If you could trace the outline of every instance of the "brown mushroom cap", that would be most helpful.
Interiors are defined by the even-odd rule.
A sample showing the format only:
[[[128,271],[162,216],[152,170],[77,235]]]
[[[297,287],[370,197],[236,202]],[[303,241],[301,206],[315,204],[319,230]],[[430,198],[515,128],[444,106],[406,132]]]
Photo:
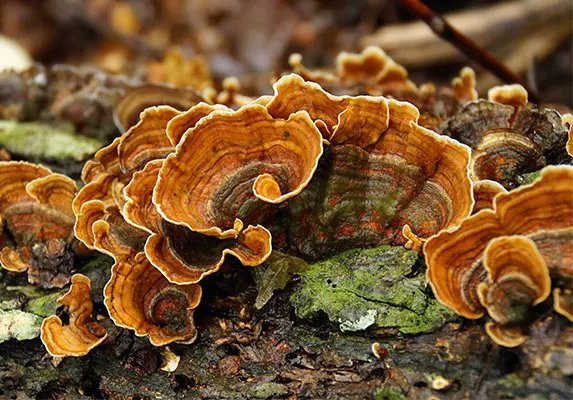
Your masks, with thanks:
[[[143,253],[139,253],[131,259],[118,260],[112,268],[112,276],[104,290],[105,304],[112,319],[116,325],[129,329],[133,329],[138,337],[148,335],[151,343],[156,346],[162,346],[177,341],[193,342],[197,333],[193,319],[193,314],[201,299],[201,287],[197,285],[182,286],[170,284],[158,270],[151,265]]]
[[[65,326],[59,317],[54,315],[49,317],[44,320],[41,328],[41,339],[50,355],[59,357],[74,356],[78,357],[86,355],[89,351],[103,342],[107,336],[103,327],[94,320],[92,318],[93,307],[90,294],[91,288],[90,280],[85,275],[77,274],[72,277],[72,284],[67,294],[60,298],[57,302],[64,305],[69,315],[69,323]]]
[[[530,308],[544,301],[550,295],[551,285],[548,266],[532,240],[524,236],[504,236],[491,240],[484,251],[483,265],[487,273],[487,280],[478,285],[477,290],[481,304],[485,307],[491,317],[499,327],[494,329],[490,326],[488,332],[495,342],[504,346],[511,347],[521,344],[522,340],[517,338],[515,325],[528,322]],[[507,326],[512,326],[514,341],[508,342],[507,335],[495,336]]]
[[[481,317],[484,311],[477,294],[477,286],[486,279],[486,272],[483,266],[484,251],[491,240],[499,236],[525,235],[537,243],[543,243],[543,239],[551,236],[548,232],[564,232],[565,238],[573,225],[573,184],[573,167],[565,166],[552,166],[544,169],[539,180],[510,192],[499,194],[494,198],[494,210],[484,209],[464,220],[459,227],[451,231],[443,231],[428,240],[423,248],[428,268],[427,275],[437,299],[462,316],[473,319]],[[570,240],[563,239],[558,241],[548,240],[538,247],[553,276],[555,270],[571,261],[570,255],[573,251],[559,252],[558,260],[551,260],[551,243],[558,246],[573,246]]]
[[[320,133],[306,113],[301,112],[290,115],[288,120],[273,119],[263,106],[255,104],[244,107],[237,111],[216,111],[204,118],[194,127],[186,132],[174,153],[165,160],[154,190],[153,200],[163,218],[172,223],[188,227],[193,231],[222,238],[236,238],[243,227],[240,217],[244,210],[256,197],[268,203],[279,203],[299,193],[310,181],[322,152],[322,141]],[[271,179],[265,174],[273,175]]]
[[[558,164],[566,162],[565,142],[567,141],[567,133],[561,122],[561,117],[557,111],[549,109],[540,109],[527,101],[527,93],[519,84],[492,88],[489,92],[489,100],[479,100],[466,103],[459,112],[443,124],[444,133],[471,147],[472,151],[471,173],[474,180],[490,179],[499,182],[507,189],[517,186],[516,179],[518,175],[538,170],[549,163]]]

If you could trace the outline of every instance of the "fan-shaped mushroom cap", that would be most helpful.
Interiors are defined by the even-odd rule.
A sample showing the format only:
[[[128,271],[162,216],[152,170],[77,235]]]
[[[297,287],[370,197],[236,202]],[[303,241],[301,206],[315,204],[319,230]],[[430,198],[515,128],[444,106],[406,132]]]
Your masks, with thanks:
[[[199,282],[203,277],[217,271],[224,261],[226,254],[230,254],[238,258],[243,265],[251,266],[260,265],[271,253],[271,237],[269,232],[261,226],[249,226],[246,230],[241,231],[237,239],[226,239],[222,240],[204,235],[191,231],[187,228],[172,224],[162,219],[152,201],[153,189],[156,183],[163,160],[156,160],[148,163],[144,169],[136,173],[124,191],[127,201],[123,210],[123,215],[128,222],[150,233],[145,245],[145,252],[150,262],[163,273],[169,281],[179,284],[186,284]]]
[[[121,138],[117,151],[123,175],[129,178],[132,172],[142,169],[150,160],[163,159],[175,149],[167,136],[166,131],[167,126],[170,120],[181,113],[175,109],[169,106],[157,106],[147,108],[141,112],[139,122],[130,128]]]
[[[129,90],[125,96],[119,101],[114,110],[114,122],[120,131],[124,132],[136,124],[139,120],[140,115],[146,108],[158,105],[165,105],[170,106],[178,110],[186,110],[198,103],[204,100],[200,93],[190,88],[180,87],[164,84],[151,84],[144,86],[140,86]]]
[[[171,144],[174,148],[178,144],[186,131],[194,127],[198,123],[200,119],[210,114],[211,112],[219,110],[228,110],[227,107],[219,104],[213,105],[205,103],[199,103],[188,110],[172,118],[168,124],[166,133]]]
[[[498,327],[490,326],[487,332],[496,343],[509,347],[517,346],[524,341],[516,335],[519,328],[515,325],[527,322],[530,307],[541,303],[549,296],[551,288],[551,282],[547,265],[533,241],[525,236],[504,236],[491,240],[484,251],[483,265],[487,273],[487,280],[478,285],[477,290],[481,304],[485,307],[488,313]],[[511,335],[502,333],[509,326],[513,334]],[[508,341],[509,335],[514,340]]]
[[[443,125],[444,133],[468,145],[473,149],[472,153],[471,172],[474,180],[490,179],[498,182],[508,189],[517,185],[515,181],[517,176],[524,173],[539,170],[549,162],[561,163],[566,159],[565,146],[567,139],[567,132],[563,126],[558,112],[550,109],[539,109],[534,105],[527,102],[527,92],[520,85],[510,85],[489,89],[489,100],[480,100],[467,103],[461,110]],[[564,149],[559,152],[554,149]]]
[[[440,301],[462,316],[473,319],[481,317],[484,311],[477,294],[477,286],[486,279],[486,272],[483,266],[484,251],[491,240],[500,236],[525,235],[535,242],[549,269],[552,276],[560,274],[560,269],[572,264],[573,212],[573,167],[565,166],[551,166],[544,169],[539,180],[530,185],[524,186],[510,192],[498,194],[495,198],[493,210],[484,209],[464,220],[459,227],[451,231],[443,231],[428,240],[424,247],[428,278],[436,296]]]
[[[73,244],[74,240],[73,232],[74,216],[72,209],[72,201],[76,192],[75,182],[66,176],[51,173],[48,169],[25,162],[0,162],[0,217],[3,228],[9,232],[11,247],[4,243],[0,255],[0,261],[5,269],[14,272],[23,272],[28,269],[33,245],[40,243],[46,243],[53,240],[62,240],[64,246]],[[49,282],[38,282],[29,275],[29,281],[48,287],[56,286],[61,287],[69,281],[69,276]]]
[[[92,319],[93,307],[90,294],[91,288],[90,280],[85,275],[77,274],[72,277],[72,284],[67,294],[60,298],[57,302],[64,305],[69,316],[69,323],[65,326],[59,317],[54,315],[49,317],[44,320],[41,328],[41,339],[50,355],[59,357],[74,356],[78,357],[86,354],[92,349],[102,343],[107,337],[104,328]]]
[[[501,193],[507,193],[507,190],[500,184],[494,181],[488,180],[481,180],[479,181],[474,181],[472,185],[473,189],[474,203],[472,214],[474,214],[483,209],[493,209],[493,203],[495,196]]]
[[[417,86],[409,80],[406,69],[392,60],[384,51],[376,47],[368,47],[358,54],[342,52],[337,56],[337,72],[333,73],[321,70],[309,70],[302,65],[302,57],[298,54],[292,54],[288,61],[294,72],[300,75],[304,80],[318,83],[324,88],[332,93],[357,95],[364,94],[375,96],[385,96],[414,104],[419,109],[421,114],[418,124],[441,133],[440,127],[441,123],[456,112],[462,104],[478,98],[474,71],[469,66],[462,69],[459,76],[453,79],[450,87],[442,86],[438,87],[430,82]]]
[[[148,335],[151,343],[156,346],[162,346],[177,341],[183,341],[192,342],[196,337],[197,332],[194,324],[193,317],[194,310],[200,302],[202,292],[200,285],[192,285],[182,286],[170,284],[158,270],[151,265],[143,253],[138,253],[132,259],[118,260],[112,268],[112,276],[104,290],[105,304],[112,319],[116,325],[129,329],[133,329],[138,337]]]
[[[403,226],[409,225],[409,237],[427,238],[442,229],[448,229],[458,224],[469,215],[473,203],[470,180],[468,175],[469,149],[465,146],[419,126],[416,122],[419,116],[417,109],[408,103],[382,98],[342,98],[348,107],[340,111],[330,138],[331,144],[309,187],[287,204],[292,224],[288,229],[298,249],[308,256],[312,257],[356,247],[374,246],[386,243],[404,244]],[[309,107],[309,91],[300,91],[298,95],[304,95],[304,99],[298,99],[296,93],[289,97],[289,103]],[[319,91],[310,84],[306,82],[306,89]]]
[[[249,213],[248,208],[257,198],[269,203],[277,204],[299,193],[310,181],[322,152],[322,137],[306,112],[300,112],[290,115],[288,120],[273,119],[262,105],[255,104],[246,106],[237,111],[216,111],[204,118],[194,127],[186,132],[177,147],[177,151],[166,159],[159,173],[159,178],[154,190],[153,199],[160,213],[167,221],[187,227],[193,231],[222,238],[236,238],[243,227],[241,216]]]

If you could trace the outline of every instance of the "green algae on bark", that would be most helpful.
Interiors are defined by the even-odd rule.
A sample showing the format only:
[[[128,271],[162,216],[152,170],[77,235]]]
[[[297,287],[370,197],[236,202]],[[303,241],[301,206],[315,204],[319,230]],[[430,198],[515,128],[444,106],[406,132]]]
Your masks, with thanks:
[[[70,159],[78,161],[84,160],[89,156],[97,151],[104,144],[100,140],[81,135],[75,133],[71,125],[63,124],[56,126],[43,123],[18,123],[10,121],[0,121],[0,144],[10,152],[32,161],[50,159]]]
[[[40,335],[40,329],[43,318],[36,315],[18,310],[0,310],[0,343],[11,339],[20,340],[30,340]]]
[[[417,258],[417,253],[398,246],[384,246],[372,249],[348,251],[330,259],[311,265],[308,270],[302,274],[303,281],[290,298],[291,302],[295,307],[297,316],[304,318],[316,317],[320,310],[327,315],[330,321],[337,323],[342,331],[359,331],[370,327],[385,328],[397,328],[401,333],[412,334],[431,331],[437,329],[453,317],[452,312],[437,302],[427,289],[427,284],[424,274],[408,277]]]

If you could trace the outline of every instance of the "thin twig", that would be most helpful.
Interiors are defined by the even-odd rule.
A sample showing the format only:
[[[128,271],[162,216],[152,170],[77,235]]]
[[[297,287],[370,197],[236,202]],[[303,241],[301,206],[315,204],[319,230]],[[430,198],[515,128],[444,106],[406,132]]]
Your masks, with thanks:
[[[536,103],[540,101],[536,90],[528,85],[524,80],[510,70],[501,62],[486,50],[462,33],[457,30],[446,21],[444,17],[434,11],[419,0],[400,0],[400,2],[410,10],[415,15],[424,21],[439,37],[453,45],[469,58],[475,61],[506,83],[520,83],[528,92],[530,100]]]

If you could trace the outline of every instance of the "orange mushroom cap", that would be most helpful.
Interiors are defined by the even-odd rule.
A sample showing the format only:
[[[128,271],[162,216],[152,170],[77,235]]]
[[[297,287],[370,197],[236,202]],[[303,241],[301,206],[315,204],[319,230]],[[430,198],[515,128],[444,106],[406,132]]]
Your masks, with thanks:
[[[473,203],[470,179],[468,173],[469,149],[453,140],[439,135],[418,125],[419,112],[411,104],[381,97],[337,97],[328,95],[313,83],[301,83],[305,89],[295,91],[288,96],[289,102],[281,101],[287,108],[295,104],[311,108],[313,93],[318,92],[318,98],[338,101],[337,105],[345,105],[337,117],[329,116],[330,121],[336,121],[329,139],[331,144],[310,185],[287,205],[292,223],[287,230],[299,250],[311,258],[352,248],[392,243],[404,244],[403,227],[409,225],[408,238],[418,237],[411,245],[442,230],[458,225],[470,213]],[[271,101],[267,107],[275,107]]]
[[[150,84],[130,89],[127,93],[118,103],[114,109],[114,121],[119,130],[124,132],[136,124],[139,120],[140,115],[146,108],[158,105],[164,105],[172,107],[178,110],[186,110],[198,103],[204,100],[200,93],[190,88],[173,86],[166,84]]]
[[[61,251],[66,251],[67,246],[75,246],[73,233],[74,217],[72,210],[72,201],[76,192],[75,182],[66,176],[51,173],[48,169],[25,162],[10,162],[0,162],[0,217],[3,228],[9,232],[9,241],[3,236],[3,247],[0,253],[0,261],[5,269],[14,272],[23,272],[28,270],[33,247],[38,244],[47,244],[54,241],[62,241],[59,247]],[[61,287],[69,281],[69,276],[45,280],[38,280],[34,275],[39,271],[29,271],[28,276],[30,282],[45,287]]]
[[[216,111],[201,119],[198,124],[186,132],[177,147],[176,152],[168,157],[161,168],[153,196],[153,201],[162,217],[172,223],[185,226],[196,232],[221,238],[236,238],[243,227],[240,217],[257,198],[265,202],[277,204],[298,194],[310,181],[322,152],[322,141],[320,133],[310,119],[307,113],[301,112],[293,114],[286,120],[271,118],[264,106],[253,104],[244,107],[237,111]]]
[[[132,172],[142,169],[150,160],[163,159],[175,149],[166,134],[167,125],[171,119],[180,114],[176,109],[169,106],[157,106],[147,108],[141,112],[139,122],[131,127],[121,138],[117,150],[119,160],[124,178],[129,178]]]
[[[525,235],[538,244],[538,249],[549,268],[551,275],[558,274],[561,268],[571,265],[573,252],[571,237],[573,222],[573,167],[565,166],[551,166],[544,169],[539,180],[510,192],[498,194],[494,200],[493,210],[484,209],[466,219],[454,230],[441,232],[427,241],[424,247],[428,277],[437,299],[462,316],[473,319],[481,317],[484,311],[477,294],[477,286],[486,279],[486,271],[483,266],[484,251],[491,240],[500,236]],[[561,250],[555,252],[555,246]]]
[[[224,261],[226,254],[230,254],[238,258],[243,265],[253,266],[261,264],[271,253],[271,235],[263,226],[249,226],[246,230],[241,231],[237,239],[220,239],[204,235],[191,231],[185,227],[178,226],[163,220],[152,201],[152,195],[163,161],[157,160],[148,163],[144,169],[136,173],[124,192],[128,200],[123,209],[123,215],[127,221],[151,234],[147,239],[145,246],[145,253],[150,262],[163,273],[166,278],[171,282],[179,284],[197,283],[206,276],[217,271]]]
[[[47,318],[43,321],[41,329],[41,339],[50,355],[57,357],[75,356],[77,357],[86,355],[89,351],[103,342],[107,336],[103,327],[92,319],[93,306],[91,299],[91,284],[89,278],[80,274],[75,274],[72,278],[72,284],[69,291],[56,302],[65,305],[69,318],[69,323],[65,326],[59,317],[54,315]]]
[[[491,240],[484,251],[483,265],[487,273],[487,279],[478,285],[477,292],[481,303],[486,309],[498,327],[494,329],[491,325],[487,331],[496,343],[509,347],[513,347],[521,344],[523,340],[517,336],[517,324],[528,322],[528,316],[531,307],[541,303],[549,296],[551,288],[551,282],[547,265],[533,241],[526,236],[504,236]],[[507,327],[511,328],[513,340],[508,342],[508,335],[502,333]]]
[[[493,209],[493,202],[495,197],[500,193],[506,193],[507,191],[502,185],[494,181],[488,180],[482,180],[478,181],[474,181],[472,185],[473,191],[474,201],[474,205],[472,211],[472,215],[483,209]]]
[[[112,275],[104,290],[105,304],[112,319],[116,325],[133,330],[137,336],[149,336],[150,342],[156,346],[161,346],[177,341],[193,342],[197,334],[193,319],[194,310],[200,302],[202,292],[200,285],[189,285],[183,286],[170,284],[160,272],[151,265],[143,253],[138,253],[132,259],[118,260],[112,268]]]

